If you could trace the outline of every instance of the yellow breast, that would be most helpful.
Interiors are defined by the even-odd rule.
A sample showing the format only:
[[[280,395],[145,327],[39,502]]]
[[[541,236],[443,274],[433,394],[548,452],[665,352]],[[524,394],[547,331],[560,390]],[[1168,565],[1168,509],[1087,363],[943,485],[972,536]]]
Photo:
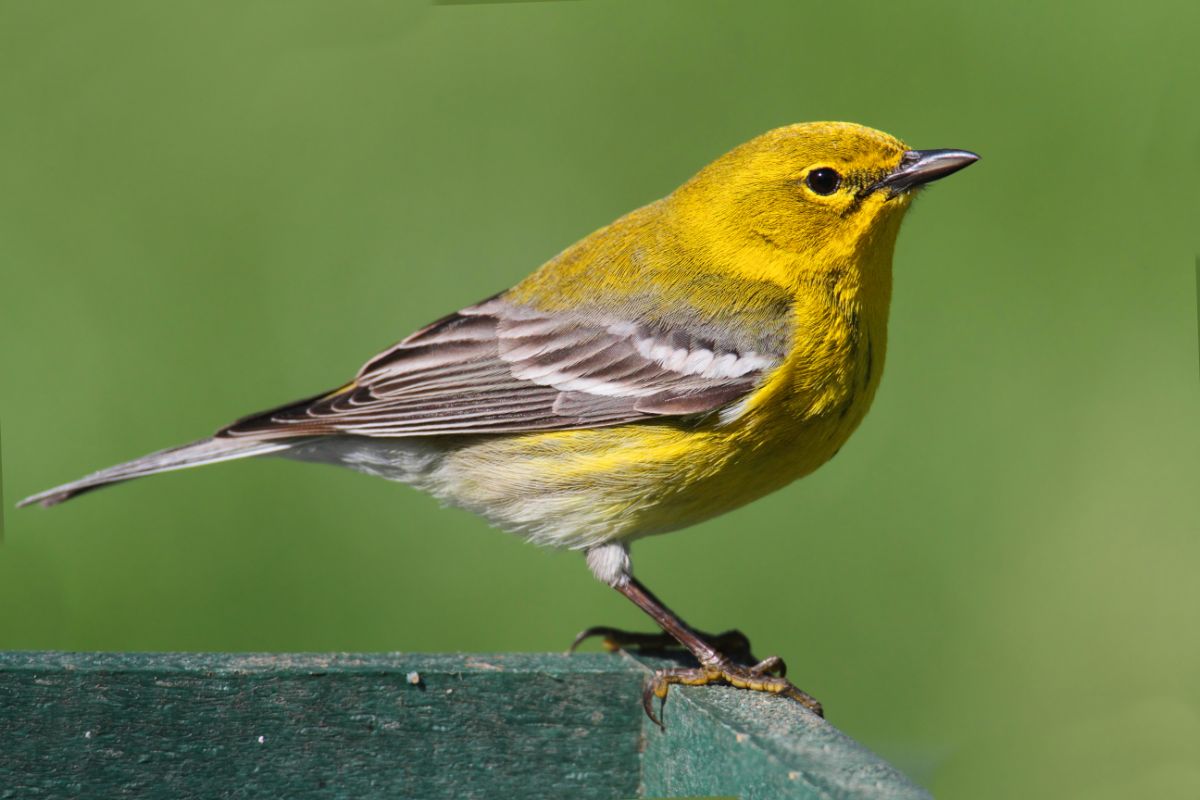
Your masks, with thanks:
[[[479,512],[501,527],[522,532],[539,543],[582,548],[615,538],[628,539],[679,529],[748,503],[815,470],[835,454],[864,417],[878,385],[886,346],[886,305],[873,307],[869,300],[886,299],[874,286],[876,297],[864,298],[862,288],[833,280],[819,291],[805,290],[795,305],[796,341],[787,359],[745,403],[722,418],[713,416],[701,421],[671,421],[504,437],[472,443],[449,454],[439,474],[442,498]]]

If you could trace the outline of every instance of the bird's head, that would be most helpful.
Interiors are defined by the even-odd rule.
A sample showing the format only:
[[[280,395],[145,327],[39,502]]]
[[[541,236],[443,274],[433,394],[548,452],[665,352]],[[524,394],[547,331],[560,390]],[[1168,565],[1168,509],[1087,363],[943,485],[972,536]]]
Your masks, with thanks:
[[[962,150],[913,150],[890,135],[857,124],[833,122],[800,123],[772,130],[736,148],[703,169],[669,199],[677,215],[704,241],[695,244],[721,250],[728,263],[744,260],[760,264],[763,246],[780,252],[778,263],[796,263],[796,255],[810,268],[862,262],[864,253],[889,260],[901,219],[917,188],[972,164],[979,156]]]

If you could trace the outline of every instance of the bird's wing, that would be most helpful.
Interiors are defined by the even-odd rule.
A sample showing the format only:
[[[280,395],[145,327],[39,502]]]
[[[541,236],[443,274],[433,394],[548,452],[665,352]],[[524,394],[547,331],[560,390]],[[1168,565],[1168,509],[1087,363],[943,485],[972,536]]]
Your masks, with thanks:
[[[581,319],[515,304],[500,296],[455,313],[417,332],[367,363],[353,382],[341,390],[240,420],[217,434],[230,437],[284,438],[337,434],[389,437],[459,434],[487,434],[593,428],[655,418],[701,414],[717,410],[747,395],[782,358],[783,353],[742,349],[681,328],[613,320]]]

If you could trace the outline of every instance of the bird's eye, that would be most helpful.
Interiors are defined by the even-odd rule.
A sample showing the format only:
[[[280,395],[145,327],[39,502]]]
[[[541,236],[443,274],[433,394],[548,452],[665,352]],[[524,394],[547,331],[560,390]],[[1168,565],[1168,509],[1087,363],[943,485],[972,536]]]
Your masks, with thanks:
[[[838,172],[830,168],[819,168],[809,172],[806,178],[806,184],[813,192],[819,195],[830,195],[840,187],[841,177]]]

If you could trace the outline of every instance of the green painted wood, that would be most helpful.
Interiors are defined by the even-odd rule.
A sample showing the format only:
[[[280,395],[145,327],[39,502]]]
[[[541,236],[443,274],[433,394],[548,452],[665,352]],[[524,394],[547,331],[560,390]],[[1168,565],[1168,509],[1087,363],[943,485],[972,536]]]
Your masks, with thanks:
[[[640,724],[636,669],[604,654],[575,658],[514,654],[490,656],[387,655],[175,655],[12,653],[0,656],[0,797],[123,797],[154,798],[209,797],[365,798],[634,797],[638,790]]]
[[[824,800],[867,798],[874,800],[930,800],[930,795],[882,759],[827,722],[793,702],[777,697],[725,687],[672,687],[663,713],[664,732],[651,724],[644,725],[645,748],[643,758],[641,791],[648,797],[679,797],[703,794],[729,794],[748,800],[775,800],[779,798],[820,798]]]
[[[749,798],[918,798],[926,795],[862,747],[794,703],[723,688],[675,688],[666,709],[666,734],[651,725],[641,712],[640,693],[647,667],[630,657],[599,654],[424,655],[420,654],[323,655],[19,653],[0,653],[0,798],[132,797],[147,798],[221,797],[356,798],[616,798],[733,795]]]

